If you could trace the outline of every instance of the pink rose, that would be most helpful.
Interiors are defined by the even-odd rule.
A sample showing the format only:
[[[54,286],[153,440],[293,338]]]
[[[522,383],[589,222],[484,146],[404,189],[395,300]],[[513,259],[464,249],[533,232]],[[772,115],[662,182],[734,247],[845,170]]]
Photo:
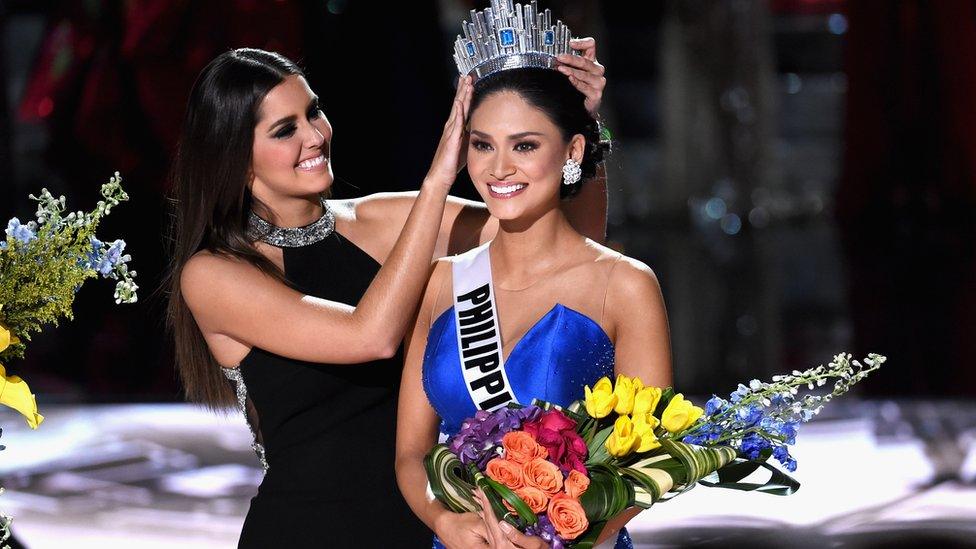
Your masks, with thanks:
[[[585,474],[586,470],[583,464],[587,454],[586,444],[575,431],[576,423],[559,410],[553,409],[545,412],[536,420],[523,425],[523,430],[535,437],[537,443],[546,448],[549,457],[560,469],[566,475],[573,469]]]

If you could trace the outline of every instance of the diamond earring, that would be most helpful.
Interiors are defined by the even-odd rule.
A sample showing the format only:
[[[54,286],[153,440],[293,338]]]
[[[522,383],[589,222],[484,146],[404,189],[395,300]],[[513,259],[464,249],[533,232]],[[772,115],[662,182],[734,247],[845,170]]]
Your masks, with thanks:
[[[568,158],[562,169],[563,175],[563,184],[568,186],[577,183],[580,179],[582,174],[581,165],[572,158]]]

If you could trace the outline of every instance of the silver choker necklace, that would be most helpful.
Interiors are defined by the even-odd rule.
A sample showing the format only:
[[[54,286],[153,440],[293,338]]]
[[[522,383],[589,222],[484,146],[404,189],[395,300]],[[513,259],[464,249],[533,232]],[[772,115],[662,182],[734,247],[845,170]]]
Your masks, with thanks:
[[[266,221],[253,212],[249,212],[247,234],[250,239],[262,241],[277,247],[287,247],[292,248],[310,245],[325,239],[335,230],[335,216],[328,207],[325,199],[320,196],[320,202],[324,210],[323,215],[317,220],[306,226],[294,228],[286,228],[278,227]]]

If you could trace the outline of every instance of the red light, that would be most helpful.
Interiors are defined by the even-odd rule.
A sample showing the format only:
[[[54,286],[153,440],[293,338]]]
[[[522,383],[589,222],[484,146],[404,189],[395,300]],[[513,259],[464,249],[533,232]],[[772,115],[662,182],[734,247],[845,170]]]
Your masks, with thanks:
[[[38,116],[42,118],[46,117],[52,113],[54,107],[54,103],[52,99],[48,97],[44,97],[38,104],[37,111]]]

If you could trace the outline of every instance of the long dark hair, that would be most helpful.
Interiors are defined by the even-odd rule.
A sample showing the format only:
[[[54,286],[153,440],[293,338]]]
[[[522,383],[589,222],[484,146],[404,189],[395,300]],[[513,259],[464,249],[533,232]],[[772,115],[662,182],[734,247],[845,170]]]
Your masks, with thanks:
[[[273,263],[254,249],[246,234],[247,217],[254,200],[248,186],[250,176],[254,130],[260,104],[268,92],[290,75],[304,75],[297,65],[280,54],[257,49],[243,48],[229,51],[217,57],[204,68],[192,87],[170,176],[172,212],[170,233],[171,261],[164,287],[168,287],[167,326],[175,342],[175,359],[187,400],[200,403],[213,410],[223,409],[236,403],[234,391],[222,374],[181,294],[180,281],[183,268],[192,256],[201,250],[246,261],[279,280],[284,276]]]
[[[563,138],[568,142],[575,134],[581,134],[585,139],[584,155],[581,164],[582,178],[574,185],[560,185],[560,197],[565,198],[577,195],[585,181],[595,176],[598,163],[602,161],[611,144],[602,140],[598,123],[585,107],[585,96],[570,83],[568,78],[558,71],[536,68],[523,68],[502,71],[478,81],[474,87],[470,110],[472,114],[485,99],[496,93],[507,91],[516,93],[532,106],[542,111],[561,131]]]

